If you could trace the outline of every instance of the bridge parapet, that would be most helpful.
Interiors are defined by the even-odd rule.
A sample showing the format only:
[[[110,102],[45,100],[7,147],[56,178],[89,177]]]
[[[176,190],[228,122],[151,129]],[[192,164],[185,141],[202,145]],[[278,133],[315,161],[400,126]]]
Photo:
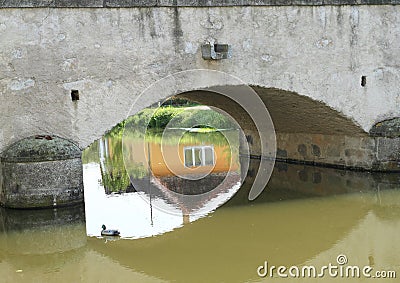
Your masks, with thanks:
[[[53,8],[115,8],[142,7],[223,7],[246,6],[312,6],[335,5],[393,5],[400,4],[400,0],[222,0],[218,1],[202,0],[82,0],[78,1],[74,0],[21,0],[17,1],[13,0],[2,0],[0,3],[0,8],[42,8],[46,7]]]

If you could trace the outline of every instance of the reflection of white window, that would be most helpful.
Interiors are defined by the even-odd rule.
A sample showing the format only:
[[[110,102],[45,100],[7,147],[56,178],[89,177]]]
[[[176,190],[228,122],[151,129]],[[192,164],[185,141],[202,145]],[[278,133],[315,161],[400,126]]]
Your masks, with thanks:
[[[190,146],[184,147],[184,163],[185,167],[210,166],[214,165],[215,160],[214,159],[214,148],[211,144],[211,146]]]

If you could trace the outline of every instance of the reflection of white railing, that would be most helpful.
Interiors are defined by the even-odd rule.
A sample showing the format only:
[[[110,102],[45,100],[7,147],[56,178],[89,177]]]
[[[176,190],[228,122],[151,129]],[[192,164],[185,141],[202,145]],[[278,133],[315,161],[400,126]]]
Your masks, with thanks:
[[[215,164],[214,147],[213,145],[209,145],[205,146],[185,146],[184,149],[184,166],[187,167],[208,166],[212,166]]]
[[[106,172],[105,159],[105,158],[109,156],[108,152],[108,145],[107,138],[101,138],[99,141],[99,156],[101,168]]]

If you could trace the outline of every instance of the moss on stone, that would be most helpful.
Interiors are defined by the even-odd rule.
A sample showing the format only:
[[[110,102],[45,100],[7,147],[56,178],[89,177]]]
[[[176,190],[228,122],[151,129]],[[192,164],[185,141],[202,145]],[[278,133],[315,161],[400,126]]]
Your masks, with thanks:
[[[2,153],[1,158],[2,162],[38,162],[43,161],[64,160],[76,158],[81,158],[81,150],[77,145],[68,140],[55,136],[33,136],[21,140],[11,145]]]
[[[396,137],[400,137],[400,117],[399,117],[387,120],[378,123],[374,125],[370,131],[370,135],[376,137],[388,137],[392,138]]]

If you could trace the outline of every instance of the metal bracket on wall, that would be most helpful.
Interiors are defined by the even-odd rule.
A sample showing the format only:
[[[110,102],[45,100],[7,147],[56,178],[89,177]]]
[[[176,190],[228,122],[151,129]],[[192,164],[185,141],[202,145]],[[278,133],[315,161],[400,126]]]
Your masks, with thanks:
[[[206,60],[216,60],[227,59],[231,57],[230,55],[231,51],[230,45],[226,44],[213,44],[207,43],[209,44],[203,44],[201,47],[202,54],[202,58]]]

